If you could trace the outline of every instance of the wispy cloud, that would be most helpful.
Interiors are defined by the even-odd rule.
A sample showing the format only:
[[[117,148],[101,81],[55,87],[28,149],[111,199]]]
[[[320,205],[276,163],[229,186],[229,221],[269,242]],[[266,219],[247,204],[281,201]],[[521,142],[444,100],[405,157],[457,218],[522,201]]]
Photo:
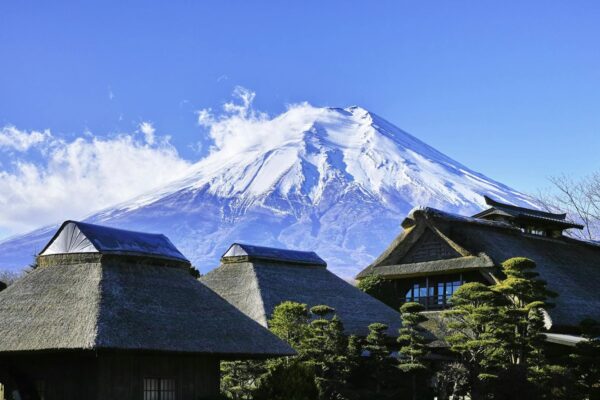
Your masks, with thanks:
[[[154,144],[155,140],[155,129],[152,123],[146,121],[141,123],[140,122],[139,127],[140,131],[144,134],[146,143],[150,144],[150,145]]]
[[[28,150],[32,147],[37,146],[51,139],[52,136],[49,130],[39,131],[26,131],[17,129],[15,126],[9,125],[0,129],[0,150],[14,150],[20,152],[24,152]]]
[[[150,124],[144,128],[145,141],[137,139],[135,134],[123,134],[110,138],[103,138],[87,135],[68,141],[53,136],[50,131],[22,131],[12,126],[3,127],[0,131],[0,149],[9,147],[14,150],[23,151],[36,145],[41,152],[34,161],[24,153],[11,153],[9,165],[0,168],[0,228],[11,233],[18,233],[43,225],[70,218],[80,218],[91,212],[134,197],[185,175],[191,163],[181,158],[166,137],[155,137],[154,129]]]

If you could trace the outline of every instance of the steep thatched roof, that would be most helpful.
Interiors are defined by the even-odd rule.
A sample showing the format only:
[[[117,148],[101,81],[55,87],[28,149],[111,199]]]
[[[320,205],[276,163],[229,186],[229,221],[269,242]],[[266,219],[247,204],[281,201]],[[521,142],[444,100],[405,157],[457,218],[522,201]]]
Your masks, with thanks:
[[[389,326],[389,334],[396,335],[400,324],[400,315],[388,306],[361,291],[328,270],[320,258],[312,263],[289,262],[287,256],[279,260],[272,257],[268,260],[256,258],[247,261],[236,259],[237,256],[226,253],[220,266],[202,277],[201,281],[236,307],[262,325],[267,327],[267,322],[276,306],[285,301],[296,301],[311,306],[325,304],[334,308],[344,324],[346,331],[351,334],[366,335],[368,331],[368,325],[374,322],[382,322]],[[285,254],[286,250],[273,249],[269,254]]]
[[[550,289],[558,293],[559,297],[555,301],[556,307],[548,311],[554,326],[576,325],[584,318],[600,319],[600,245],[565,237],[554,238],[524,233],[509,224],[456,215],[430,208],[414,209],[403,223],[405,230],[384,252],[378,259],[359,274],[359,278],[380,271],[388,273],[391,268],[399,275],[405,267],[410,274],[418,273],[414,265],[402,263],[403,258],[425,232],[433,233],[439,239],[455,250],[456,254],[447,259],[433,260],[422,263],[422,274],[430,273],[430,266],[435,263],[440,271],[446,266],[451,272],[459,263],[471,263],[472,257],[489,258],[497,268],[483,264],[475,268],[493,275],[497,273],[499,265],[508,258],[520,256],[530,258],[537,263],[537,270],[543,279],[547,281]]]
[[[103,349],[200,353],[243,358],[293,354],[293,350],[263,327],[256,323],[191,276],[188,262],[147,254],[125,255],[99,252],[47,255],[38,257],[39,267],[0,293],[0,352],[39,351],[72,349],[97,350]]]

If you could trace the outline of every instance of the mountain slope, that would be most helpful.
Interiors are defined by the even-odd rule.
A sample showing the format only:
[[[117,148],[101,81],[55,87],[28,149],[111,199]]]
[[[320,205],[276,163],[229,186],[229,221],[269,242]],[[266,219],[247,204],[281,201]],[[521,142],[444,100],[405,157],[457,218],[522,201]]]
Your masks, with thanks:
[[[502,201],[531,206],[531,199],[458,163],[378,116],[359,107],[343,109],[317,108],[305,104],[291,108],[276,118],[255,120],[242,132],[225,126],[220,133],[213,133],[215,147],[209,156],[197,163],[187,177],[158,190],[90,216],[87,221],[131,229],[162,232],[169,236],[182,252],[204,273],[213,268],[230,243],[236,241],[317,251],[339,275],[349,277],[366,265],[385,248],[400,230],[400,221],[413,206],[426,205],[464,214],[473,214],[484,206],[482,195],[487,194]],[[48,239],[52,229],[47,228],[0,243],[0,268],[17,268],[30,262],[32,256]]]

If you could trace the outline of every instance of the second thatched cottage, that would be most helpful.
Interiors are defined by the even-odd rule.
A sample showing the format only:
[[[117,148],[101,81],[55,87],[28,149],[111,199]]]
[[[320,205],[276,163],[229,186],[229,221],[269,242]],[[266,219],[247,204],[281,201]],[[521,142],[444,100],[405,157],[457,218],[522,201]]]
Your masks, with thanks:
[[[379,322],[388,325],[388,334],[396,337],[400,323],[400,316],[398,312],[372,297],[364,293],[328,270],[326,262],[313,252],[290,250],[235,243],[221,257],[221,265],[201,278],[202,282],[254,320],[266,327],[275,307],[285,301],[293,301],[306,304],[310,307],[323,304],[332,307],[343,322],[346,333],[365,337],[369,333],[368,326],[374,322]]]
[[[69,400],[94,399],[195,400],[217,395],[219,391],[219,360],[225,359],[261,358],[295,354],[292,349],[262,326],[249,318],[195,279],[190,273],[190,263],[164,235],[132,232],[67,220],[37,258],[38,267],[0,293],[0,382],[9,394],[16,393],[22,399]]]

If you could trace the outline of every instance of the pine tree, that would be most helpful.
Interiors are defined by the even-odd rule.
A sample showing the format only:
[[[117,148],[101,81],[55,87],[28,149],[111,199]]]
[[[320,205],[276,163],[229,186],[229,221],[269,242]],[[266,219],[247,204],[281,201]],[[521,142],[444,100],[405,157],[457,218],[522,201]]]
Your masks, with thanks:
[[[498,296],[487,286],[476,282],[464,284],[458,288],[451,298],[453,308],[444,312],[444,316],[447,320],[447,325],[452,330],[447,339],[451,346],[451,350],[458,354],[462,363],[468,372],[468,383],[471,400],[478,400],[484,398],[486,385],[496,377],[493,363],[495,350],[498,344],[495,334],[497,328],[496,324]]]
[[[266,363],[263,361],[250,360],[248,361],[225,361],[221,363],[221,392],[228,398],[236,400],[244,400],[253,398],[253,393],[258,387],[260,378],[267,372]]]
[[[366,338],[364,349],[368,351],[369,355],[367,359],[367,367],[370,372],[371,377],[375,385],[375,393],[380,394],[385,385],[390,378],[390,372],[393,367],[389,349],[387,348],[388,337],[386,333],[388,326],[381,323],[373,323],[368,326],[369,332]]]
[[[362,348],[362,344],[360,338],[355,335],[352,335],[348,337],[347,343],[348,341],[346,352],[347,363],[348,373],[349,377],[348,380],[352,380],[352,378],[357,376],[361,364]]]
[[[570,357],[571,364],[574,374],[578,393],[582,399],[596,400],[600,400],[600,323],[589,319],[582,321],[581,326],[582,335],[586,339],[578,343],[574,352]]]
[[[335,314],[335,310],[329,306],[323,305],[311,307],[310,311],[316,318],[310,322],[310,331],[306,340],[306,353],[308,358],[308,362],[314,366],[315,374],[315,382],[319,391],[319,399],[328,399],[338,395],[342,392],[347,380],[349,372],[347,362],[347,357],[345,353],[347,346],[347,339],[343,332],[344,329],[340,319]]]
[[[463,364],[459,362],[451,362],[443,365],[441,369],[437,371],[434,378],[436,383],[436,390],[439,400],[446,400],[450,398],[462,398],[468,394],[469,387],[468,378],[468,372]]]
[[[266,362],[267,370],[260,380],[258,387],[253,394],[254,399],[261,400],[313,400],[318,397],[318,390],[315,384],[315,375],[314,364],[310,362],[310,344],[308,340],[311,331],[310,324],[310,316],[307,305],[291,301],[287,301],[276,306],[268,323],[270,329],[273,333],[293,347],[298,356],[273,359]]]
[[[348,348],[348,343],[341,320],[335,314],[335,310],[327,305],[320,305],[312,307],[309,312],[307,305],[293,302],[284,302],[275,308],[272,318],[269,322],[270,330],[281,338],[287,341],[298,353],[296,357],[268,361],[268,372],[263,380],[262,388],[257,392],[261,395],[268,393],[272,396],[277,396],[283,383],[280,379],[288,379],[292,376],[286,368],[296,371],[302,376],[306,377],[311,375],[311,382],[302,384],[300,380],[295,378],[289,383],[296,387],[295,391],[306,391],[305,394],[295,393],[299,396],[309,395],[315,387],[318,394],[314,397],[323,400],[334,398],[342,398],[341,394],[345,389],[350,369],[346,352]]]
[[[424,331],[420,324],[428,320],[422,313],[424,306],[419,303],[413,302],[407,302],[400,307],[402,322],[402,327],[399,331],[399,337],[396,339],[400,346],[400,356],[399,369],[404,372],[411,375],[412,387],[412,396],[413,400],[417,399],[417,374],[427,369],[424,361],[424,357],[427,353],[426,340],[424,336]]]
[[[547,390],[547,375],[557,375],[560,371],[560,367],[552,368],[546,364],[544,353],[544,310],[553,306],[548,301],[548,297],[556,297],[554,293],[548,290],[544,281],[539,278],[539,274],[535,271],[536,265],[531,259],[516,257],[505,261],[501,266],[506,278],[492,287],[494,291],[502,295],[503,303],[499,308],[497,328],[495,332],[501,351],[496,354],[496,360],[501,368],[503,377],[502,386],[509,386],[518,390],[522,398],[527,398],[533,389],[532,384],[537,385],[540,389]]]
[[[383,279],[380,275],[374,274],[370,274],[361,279],[360,280],[357,285],[358,289],[366,293],[371,295],[375,295],[382,283]]]
[[[309,331],[309,323],[310,319],[308,305],[290,301],[286,301],[276,306],[273,312],[272,317],[268,322],[269,328],[273,333],[293,347],[297,351],[299,360],[304,360],[307,358],[306,349],[306,338]]]

